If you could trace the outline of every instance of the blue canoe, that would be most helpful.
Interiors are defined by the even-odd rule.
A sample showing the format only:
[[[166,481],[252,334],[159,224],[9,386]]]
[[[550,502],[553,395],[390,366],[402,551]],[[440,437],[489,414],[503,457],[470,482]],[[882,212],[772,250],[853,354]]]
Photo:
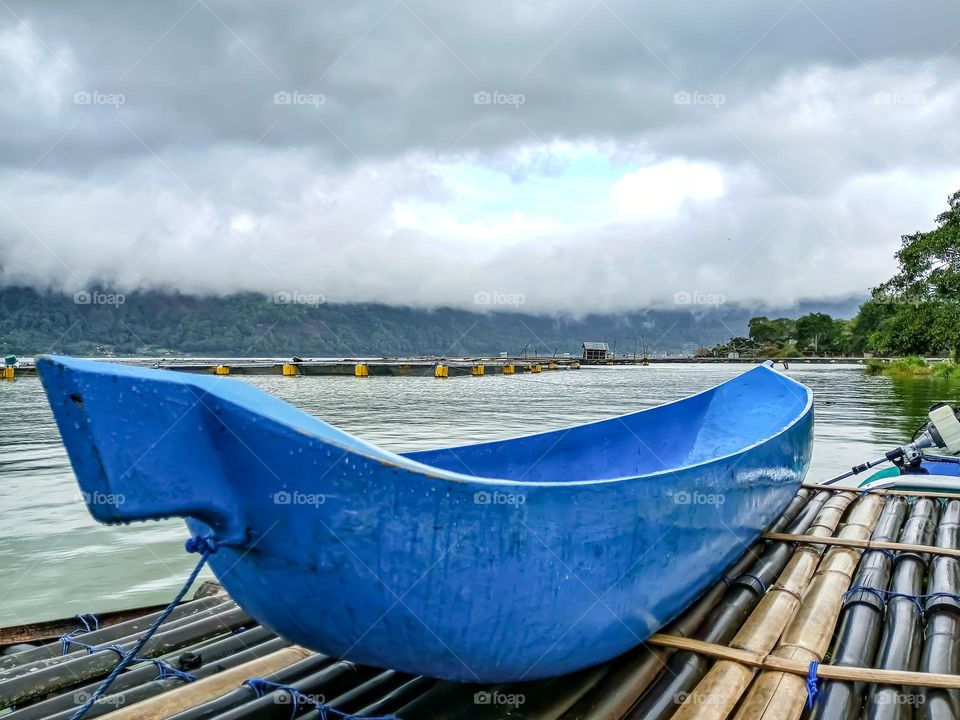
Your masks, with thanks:
[[[516,681],[566,673],[613,657],[637,645],[683,610],[777,517],[796,492],[808,467],[812,438],[812,394],[806,387],[764,365],[710,390],[641,412],[515,439],[400,455],[378,448],[301,411],[243,381],[47,356],[37,365],[65,445],[92,516],[106,524],[182,516],[192,534],[226,542],[210,560],[214,572],[235,600],[259,621],[296,643],[355,662],[459,681]]]

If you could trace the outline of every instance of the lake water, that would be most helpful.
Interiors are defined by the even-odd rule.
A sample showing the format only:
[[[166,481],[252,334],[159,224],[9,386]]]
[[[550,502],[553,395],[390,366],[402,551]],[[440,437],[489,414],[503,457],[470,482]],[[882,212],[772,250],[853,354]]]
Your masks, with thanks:
[[[82,502],[38,378],[0,382],[0,627],[62,616],[168,602],[197,560],[182,550],[187,533],[181,521],[152,522],[123,527],[103,527],[89,516]],[[749,369],[743,365],[652,365],[648,367],[594,368],[529,375],[452,378],[442,381],[431,378],[253,377],[228,381],[249,382],[355,434],[393,450],[401,451],[508,437],[601,418],[659,404],[707,388]],[[899,381],[867,376],[860,365],[794,365],[788,373],[816,391],[816,438],[809,480],[823,480],[908,440],[933,401],[960,398],[960,385],[928,380]]]

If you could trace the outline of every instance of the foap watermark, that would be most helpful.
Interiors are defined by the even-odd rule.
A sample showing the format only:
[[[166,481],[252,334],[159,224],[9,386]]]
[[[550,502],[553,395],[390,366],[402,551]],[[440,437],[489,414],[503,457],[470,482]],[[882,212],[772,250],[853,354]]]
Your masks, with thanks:
[[[526,102],[526,98],[524,94],[520,93],[506,93],[498,91],[479,91],[474,94],[473,99],[474,105],[501,105],[512,106],[517,109]]]
[[[525,495],[518,493],[506,493],[495,490],[491,492],[485,491],[479,491],[474,494],[474,503],[478,505],[504,505],[518,507],[525,504],[526,500]]]
[[[93,492],[79,491],[77,498],[85,503],[89,506],[101,505],[108,506],[119,506],[125,504],[125,495],[118,493],[105,493],[97,491]]]
[[[925,95],[917,93],[894,92],[882,91],[874,94],[874,103],[878,105],[918,106],[925,104],[926,100]]]
[[[324,295],[319,293],[307,293],[296,291],[277,291],[272,296],[272,303],[279,305],[304,305],[316,307],[325,303],[326,299]]]
[[[889,705],[918,707],[922,705],[926,702],[926,697],[918,693],[909,693],[897,692],[893,693],[885,692],[878,692],[873,695],[872,700],[875,705]]]
[[[713,293],[705,293],[697,291],[680,291],[673,294],[673,300],[675,305],[691,305],[712,306],[714,307],[722,305],[727,301],[723,294]]]
[[[297,491],[280,490],[273,494],[273,503],[277,505],[307,505],[317,507],[324,504],[326,501],[325,495],[318,493],[305,493]]]
[[[718,108],[726,103],[726,99],[725,95],[718,93],[707,93],[699,91],[679,91],[673,94],[673,102],[677,105],[689,105],[706,106]]]
[[[73,94],[73,101],[75,105],[85,105],[108,106],[118,108],[126,103],[126,96],[121,93],[109,93],[98,91],[85,91],[78,91]]]
[[[673,702],[677,705],[681,705],[685,703],[696,706],[707,706],[722,703],[722,699],[709,693],[699,693],[695,691],[679,691],[673,695]]]
[[[725,504],[725,495],[721,493],[709,493],[682,491],[675,492],[669,489],[666,493],[667,497],[671,498],[674,504],[681,505],[706,505],[719,506]]]
[[[73,297],[74,303],[78,305],[109,305],[118,306],[124,304],[125,300],[125,295],[121,293],[104,292],[96,290],[93,291],[81,290],[75,293]]]
[[[324,94],[316,93],[309,93],[296,90],[291,91],[280,91],[273,94],[273,103],[276,105],[286,105],[309,106],[317,109],[326,102],[326,98]]]
[[[525,295],[521,293],[514,293],[498,291],[479,291],[474,294],[473,299],[474,305],[519,307],[525,303]]]
[[[114,694],[102,696],[95,702],[99,706],[111,706],[118,708],[125,704],[126,698],[123,693],[114,693]],[[74,706],[79,706],[85,704],[92,697],[93,693],[86,690],[78,690],[73,695]]]
[[[273,703],[279,705],[294,705],[294,699],[299,707],[309,706],[318,707],[325,705],[326,701],[325,695],[319,694],[310,694],[302,693],[292,688],[273,694]],[[295,699],[293,693],[297,693]]]
[[[474,694],[474,703],[477,705],[500,705],[519,706],[525,704],[525,695],[518,693],[505,693],[497,690],[491,691],[479,691]]]

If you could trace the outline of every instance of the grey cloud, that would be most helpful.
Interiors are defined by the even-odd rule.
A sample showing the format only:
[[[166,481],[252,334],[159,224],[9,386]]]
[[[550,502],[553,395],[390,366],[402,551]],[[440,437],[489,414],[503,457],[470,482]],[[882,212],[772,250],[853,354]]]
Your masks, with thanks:
[[[960,178],[960,7],[954,3],[799,2],[515,3],[263,3],[202,1],[167,3],[8,3],[0,12],[0,255],[5,278],[57,286],[79,286],[99,278],[123,286],[166,286],[195,291],[302,289],[339,299],[470,306],[473,293],[487,288],[525,294],[527,310],[576,312],[668,303],[677,291],[715,293],[742,300],[845,296],[883,279],[900,234],[927,225]],[[497,251],[471,246],[469,239],[394,227],[396,203],[450,199],[455,191],[431,170],[432,162],[458,160],[505,171],[518,186],[535,176],[561,176],[568,161],[549,151],[554,141],[595,143],[636,166],[676,158],[713,163],[725,173],[726,193],[715,203],[688,203],[671,222],[610,221],[531,237],[529,243]],[[522,93],[520,106],[475,103],[475,92]],[[676,93],[720,100],[683,103]],[[283,92],[303,95],[286,103],[274,101]],[[76,93],[101,94],[101,101],[84,102]]]

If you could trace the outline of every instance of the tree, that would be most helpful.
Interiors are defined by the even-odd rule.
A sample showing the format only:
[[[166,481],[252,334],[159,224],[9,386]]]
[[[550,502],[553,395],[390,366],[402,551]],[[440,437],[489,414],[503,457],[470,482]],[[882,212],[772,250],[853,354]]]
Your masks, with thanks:
[[[838,350],[838,341],[841,337],[841,333],[834,319],[826,313],[811,313],[796,320],[797,343],[802,348],[811,349],[818,352]]]
[[[936,227],[932,230],[902,236],[902,245],[896,256],[899,265],[897,275],[873,290],[873,302],[888,306],[889,316],[870,334],[868,343],[877,349],[905,353],[931,354],[946,352],[956,356],[960,353],[960,190],[948,197],[948,209],[936,218]]]
[[[753,317],[748,323],[750,339],[762,345],[779,345],[787,343],[795,336],[795,322],[787,318],[779,318],[771,320],[764,316]]]

